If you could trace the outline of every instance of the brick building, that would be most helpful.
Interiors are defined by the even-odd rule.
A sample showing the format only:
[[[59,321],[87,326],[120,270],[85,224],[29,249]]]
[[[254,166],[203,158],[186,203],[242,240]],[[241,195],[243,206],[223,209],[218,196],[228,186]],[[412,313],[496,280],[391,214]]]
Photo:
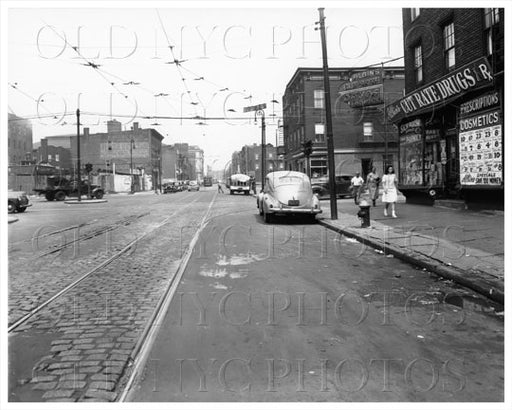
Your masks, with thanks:
[[[28,120],[10,113],[8,115],[8,161],[9,165],[20,165],[27,161],[31,160],[33,146],[32,131],[32,123]]]
[[[381,174],[385,164],[396,164],[397,156],[397,133],[395,128],[385,120],[385,106],[402,97],[404,85],[404,67],[377,67],[372,69],[362,68],[329,68],[335,162],[336,174],[352,174],[359,170],[364,176],[374,165]],[[323,72],[322,68],[298,68],[287,85],[283,98],[283,126],[286,169],[305,172],[308,168],[302,144],[307,141],[313,141],[313,151],[310,157],[311,176],[327,176],[327,146],[326,141]]]
[[[241,150],[237,151],[232,154],[231,173],[242,173],[254,177],[257,182],[261,182],[261,145],[254,144],[252,145],[244,145]],[[277,154],[277,149],[271,144],[266,144],[266,165],[265,169],[267,173],[286,169],[285,168],[283,158]]]
[[[414,8],[403,10],[404,49],[406,82],[406,95],[395,103],[387,107],[387,118],[398,126],[400,131],[400,145],[399,178],[400,188],[409,200],[433,201],[438,198],[458,199],[470,206],[485,205],[502,208],[504,189],[503,167],[504,43],[504,9],[432,9]]]
[[[177,143],[173,145],[164,145],[162,148],[163,155],[162,166],[162,175],[164,179],[171,179],[181,181],[195,180],[201,182],[204,177],[204,152],[200,147],[186,143]]]

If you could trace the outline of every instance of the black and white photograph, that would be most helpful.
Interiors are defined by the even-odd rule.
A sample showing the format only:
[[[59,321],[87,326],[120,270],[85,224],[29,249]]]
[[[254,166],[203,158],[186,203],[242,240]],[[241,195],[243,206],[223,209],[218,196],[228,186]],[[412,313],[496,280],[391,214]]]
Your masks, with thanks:
[[[506,99],[511,97],[509,52],[510,6],[506,1],[102,1],[0,1],[1,80],[1,194],[9,204],[1,219],[1,406],[6,409],[145,408],[297,407],[412,409],[506,409],[512,404],[510,384],[512,350],[506,344],[505,271],[511,260],[505,242],[512,227],[506,213],[505,165]]]

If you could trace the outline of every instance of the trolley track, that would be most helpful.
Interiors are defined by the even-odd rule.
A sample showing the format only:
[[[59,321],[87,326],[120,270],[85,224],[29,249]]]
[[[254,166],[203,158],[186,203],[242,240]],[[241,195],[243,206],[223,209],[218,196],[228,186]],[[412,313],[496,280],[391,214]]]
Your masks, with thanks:
[[[183,201],[173,204],[178,205],[186,204],[180,207],[166,217],[146,232],[136,237],[124,246],[105,260],[86,272],[44,301],[40,303],[23,316],[9,323],[8,333],[12,332],[32,318],[41,311],[60,298],[68,293],[82,282],[97,273],[130,251],[139,242],[167,224],[177,215],[185,211],[193,204],[197,202],[199,198],[190,201],[188,197],[182,197]],[[79,241],[87,240],[99,235],[116,229],[111,225],[106,227],[101,227]],[[138,219],[149,214],[149,212],[132,215],[117,221],[116,228],[122,226],[128,222]],[[58,248],[44,254],[48,256],[59,251],[71,244],[64,244]],[[38,259],[42,256],[38,254]]]

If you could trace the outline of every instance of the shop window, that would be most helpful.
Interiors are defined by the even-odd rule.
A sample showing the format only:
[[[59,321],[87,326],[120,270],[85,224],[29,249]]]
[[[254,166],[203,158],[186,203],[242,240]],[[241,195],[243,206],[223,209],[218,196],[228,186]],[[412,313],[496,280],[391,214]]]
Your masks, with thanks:
[[[416,83],[420,83],[423,81],[422,60],[422,49],[421,45],[419,45],[414,48],[414,68]]]
[[[314,108],[323,109],[324,107],[324,91],[322,90],[314,90]]]
[[[487,55],[492,55],[494,46],[493,37],[493,28],[499,21],[499,8],[484,8],[484,19],[485,35],[486,47]]]
[[[369,142],[373,141],[373,123],[371,122],[364,122],[363,125],[363,139],[365,142]]]
[[[315,125],[315,142],[324,142],[325,136],[325,128],[323,123],[318,123],[316,124]]]
[[[420,8],[411,8],[410,11],[411,22],[415,20],[420,14]]]
[[[455,44],[454,23],[452,22],[443,27],[444,52],[445,68],[449,71],[455,68]]]
[[[423,162],[423,142],[421,126],[418,120],[402,126],[403,127],[408,126],[405,132],[400,135],[400,171],[399,180],[402,185],[423,185],[423,171],[424,167]]]

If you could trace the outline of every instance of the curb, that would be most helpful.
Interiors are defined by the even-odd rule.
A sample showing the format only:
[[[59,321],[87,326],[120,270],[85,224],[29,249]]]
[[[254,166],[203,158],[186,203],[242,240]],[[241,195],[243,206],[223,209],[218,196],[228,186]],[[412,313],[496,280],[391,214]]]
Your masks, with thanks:
[[[82,204],[86,205],[87,204],[93,204],[109,202],[105,199],[96,199],[94,200],[84,200],[80,201],[76,200],[72,200],[64,201],[64,203],[69,204]]]
[[[424,268],[431,272],[469,288],[482,295],[490,299],[503,305],[504,303],[504,284],[500,281],[489,278],[484,273],[480,272],[470,271],[471,278],[467,277],[468,271],[463,271],[455,267],[446,265],[414,252],[406,252],[402,249],[392,245],[386,244],[380,241],[374,240],[359,234],[350,229],[347,229],[334,226],[324,220],[319,220],[318,223],[327,228],[351,238],[355,239],[364,244],[384,252],[385,255],[389,254],[412,265]]]
[[[8,220],[8,224],[10,224],[18,221],[19,219],[15,217],[9,217]]]

